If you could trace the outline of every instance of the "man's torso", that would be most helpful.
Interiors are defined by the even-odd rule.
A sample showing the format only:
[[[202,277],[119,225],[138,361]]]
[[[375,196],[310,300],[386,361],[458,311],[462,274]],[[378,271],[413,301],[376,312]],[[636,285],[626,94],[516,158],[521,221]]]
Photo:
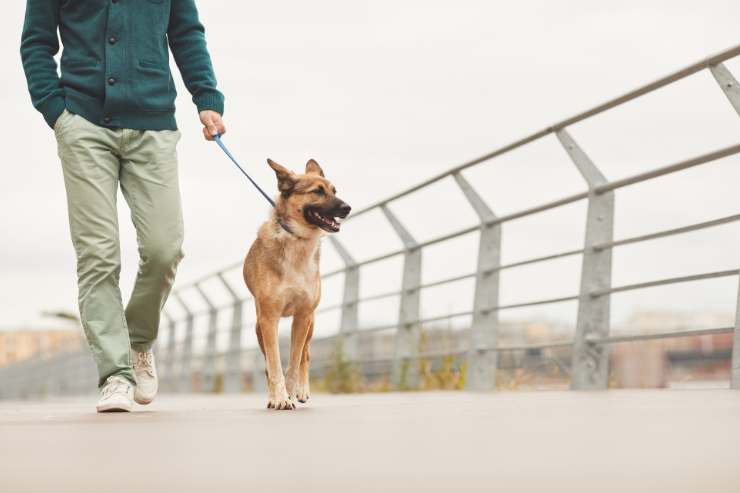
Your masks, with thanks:
[[[65,0],[60,5],[59,29],[63,47],[61,59],[61,80],[68,108],[96,124],[111,127],[160,130],[177,128],[174,117],[175,86],[169,67],[169,53],[167,35],[172,0]]]

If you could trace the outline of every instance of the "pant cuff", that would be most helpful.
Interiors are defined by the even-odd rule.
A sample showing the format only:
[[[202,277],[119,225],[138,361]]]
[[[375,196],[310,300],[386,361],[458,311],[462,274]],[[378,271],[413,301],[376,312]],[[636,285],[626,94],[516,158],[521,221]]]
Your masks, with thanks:
[[[154,341],[147,343],[131,343],[131,349],[132,349],[137,352],[145,352],[149,351],[152,347],[154,343]]]
[[[100,379],[99,383],[98,388],[102,388],[105,384],[108,378],[112,376],[119,376],[124,378],[135,386],[136,382],[134,374],[132,368],[125,368],[127,369],[122,369],[115,372]]]

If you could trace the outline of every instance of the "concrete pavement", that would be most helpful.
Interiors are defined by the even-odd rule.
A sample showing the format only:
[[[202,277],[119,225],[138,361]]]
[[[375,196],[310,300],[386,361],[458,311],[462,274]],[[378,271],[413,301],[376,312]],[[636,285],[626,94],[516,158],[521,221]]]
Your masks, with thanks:
[[[309,405],[292,412],[266,411],[264,396],[185,396],[163,395],[153,404],[130,414],[94,414],[94,399],[41,402],[0,402],[0,492],[227,492],[442,491],[695,492],[740,492],[740,392],[727,390],[687,391],[644,391],[499,393],[495,394],[447,393],[396,393],[340,396],[314,395]]]

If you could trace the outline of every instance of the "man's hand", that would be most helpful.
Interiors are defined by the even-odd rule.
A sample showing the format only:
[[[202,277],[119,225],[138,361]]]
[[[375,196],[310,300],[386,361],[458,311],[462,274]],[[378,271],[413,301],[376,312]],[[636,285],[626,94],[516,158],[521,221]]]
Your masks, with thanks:
[[[214,140],[214,135],[217,133],[222,135],[226,133],[226,129],[221,116],[218,112],[211,110],[204,110],[199,113],[200,120],[203,125],[203,133],[206,140],[210,141]]]

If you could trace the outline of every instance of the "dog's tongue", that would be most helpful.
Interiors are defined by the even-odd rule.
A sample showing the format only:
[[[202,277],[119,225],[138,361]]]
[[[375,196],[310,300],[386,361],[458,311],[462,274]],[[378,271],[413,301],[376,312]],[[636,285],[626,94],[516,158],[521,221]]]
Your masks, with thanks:
[[[325,217],[321,217],[322,222],[328,226],[333,227],[331,228],[339,229],[340,225],[340,224],[337,219],[338,218],[329,217]]]

